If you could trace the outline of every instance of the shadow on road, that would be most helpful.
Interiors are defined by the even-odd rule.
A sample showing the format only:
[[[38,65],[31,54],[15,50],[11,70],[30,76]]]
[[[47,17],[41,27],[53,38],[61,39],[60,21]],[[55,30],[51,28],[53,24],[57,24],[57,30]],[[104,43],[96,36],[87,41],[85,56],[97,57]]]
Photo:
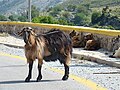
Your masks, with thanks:
[[[23,84],[27,83],[25,84],[30,83],[39,83],[34,80],[29,81],[31,82],[26,82],[23,80],[15,80],[13,81],[0,81],[0,84],[20,84],[25,83]],[[57,79],[53,80],[42,80],[39,82],[52,82],[61,81],[63,80]]]
[[[51,82],[62,81],[61,79],[57,79],[53,80],[42,80],[39,82]]]
[[[23,83],[27,83],[23,80],[19,80],[17,81],[1,81],[0,84],[16,84]],[[33,82],[32,80],[31,82]]]

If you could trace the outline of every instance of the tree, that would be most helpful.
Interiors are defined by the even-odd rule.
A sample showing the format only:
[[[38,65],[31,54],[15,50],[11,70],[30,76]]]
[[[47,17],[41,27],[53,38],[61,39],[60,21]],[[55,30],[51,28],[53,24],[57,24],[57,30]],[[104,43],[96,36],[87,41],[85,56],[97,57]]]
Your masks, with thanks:
[[[67,10],[71,12],[75,11],[77,6],[75,5],[71,5],[71,4],[67,6]]]
[[[19,15],[18,20],[22,22],[26,22],[27,20],[28,19],[24,16],[20,16]]]
[[[99,12],[93,12],[91,18],[91,23],[93,24],[97,24],[99,21],[99,17],[100,19],[101,13]]]
[[[7,19],[4,15],[0,15],[0,21],[7,21]]]
[[[85,24],[86,16],[84,13],[77,13],[75,16],[74,20],[74,24],[77,25],[84,25]]]
[[[68,21],[63,17],[58,19],[58,24],[63,25],[68,25]]]
[[[32,5],[31,8],[31,18],[39,17],[39,10],[36,6]],[[21,15],[21,16],[24,16],[24,19],[27,18],[28,18],[28,11],[24,11],[26,12],[22,12]],[[21,18],[21,17],[20,16],[20,18]],[[23,17],[22,17],[22,18],[23,18]]]
[[[69,22],[72,20],[73,16],[70,12],[66,11],[61,13],[61,17],[68,21]]]
[[[102,9],[101,13],[99,12],[95,12],[92,14],[91,21],[95,28],[96,26],[102,28],[106,28],[109,29],[107,28],[112,29],[120,29],[120,21],[119,17],[115,16],[112,16],[111,13],[112,10],[108,8],[110,7],[106,6],[106,7]]]
[[[18,21],[18,15],[10,15],[8,18],[12,21]]]
[[[32,18],[40,16],[39,15],[39,10],[35,7],[37,6],[32,5],[31,8],[31,16]]]
[[[62,11],[62,7],[58,6],[57,6],[53,8],[52,8],[50,12],[49,12],[51,16],[56,17],[58,17],[58,14]]]
[[[77,13],[84,13],[85,15],[89,15],[89,12],[88,7],[87,7],[80,5],[77,7]]]

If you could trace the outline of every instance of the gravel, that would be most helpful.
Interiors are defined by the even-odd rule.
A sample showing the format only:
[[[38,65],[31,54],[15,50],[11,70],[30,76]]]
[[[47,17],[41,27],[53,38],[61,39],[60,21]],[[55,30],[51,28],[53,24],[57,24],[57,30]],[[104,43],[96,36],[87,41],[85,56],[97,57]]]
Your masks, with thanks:
[[[0,52],[3,52],[14,55],[25,57],[24,53],[24,49],[14,48],[6,46],[2,44],[0,44]]]

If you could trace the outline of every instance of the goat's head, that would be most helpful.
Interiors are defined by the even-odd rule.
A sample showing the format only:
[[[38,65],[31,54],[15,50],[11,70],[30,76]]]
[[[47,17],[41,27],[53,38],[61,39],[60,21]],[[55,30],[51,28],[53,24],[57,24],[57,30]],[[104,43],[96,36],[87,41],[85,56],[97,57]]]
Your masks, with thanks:
[[[92,40],[93,38],[93,34],[92,33],[88,33],[84,35],[84,39],[87,40]]]
[[[76,36],[77,33],[74,29],[73,31],[69,33],[69,35],[71,38],[75,36]]]
[[[34,30],[30,27],[26,27],[24,28],[19,32],[18,33],[19,36],[23,36],[24,42],[27,44],[31,46],[32,43],[34,38],[36,35]]]

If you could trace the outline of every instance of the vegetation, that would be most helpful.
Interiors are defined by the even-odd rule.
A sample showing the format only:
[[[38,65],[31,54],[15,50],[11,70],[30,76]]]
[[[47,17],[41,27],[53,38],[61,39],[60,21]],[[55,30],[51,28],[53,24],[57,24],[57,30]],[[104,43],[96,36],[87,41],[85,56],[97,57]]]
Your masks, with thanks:
[[[32,22],[37,23],[44,23],[53,24],[57,23],[56,19],[55,19],[51,16],[39,16],[41,17],[36,17],[32,19]]]
[[[7,21],[7,19],[4,15],[0,15],[0,21]]]
[[[32,22],[37,23],[43,23],[56,24],[69,25],[84,26],[100,28],[113,29],[120,29],[120,12],[118,12],[120,7],[117,7],[111,8],[110,5],[118,5],[119,2],[120,4],[120,0],[103,0],[105,1],[99,0],[66,0],[64,3],[56,5],[55,7],[45,8],[47,9],[42,12],[40,12],[39,9],[34,6],[32,6]],[[20,21],[24,22],[27,21],[27,13],[29,12],[23,12],[19,15],[10,15],[7,19],[5,16],[1,15],[0,18],[1,21],[9,20],[14,21]],[[106,5],[110,4],[109,5],[109,6]],[[97,8],[99,7],[100,9]]]
[[[106,6],[107,7],[103,8],[101,13],[99,12],[95,12],[92,14],[91,21],[93,27],[97,27],[111,29],[120,29],[120,19],[116,16],[111,15],[112,11],[111,13],[112,10],[108,8],[110,7]]]

